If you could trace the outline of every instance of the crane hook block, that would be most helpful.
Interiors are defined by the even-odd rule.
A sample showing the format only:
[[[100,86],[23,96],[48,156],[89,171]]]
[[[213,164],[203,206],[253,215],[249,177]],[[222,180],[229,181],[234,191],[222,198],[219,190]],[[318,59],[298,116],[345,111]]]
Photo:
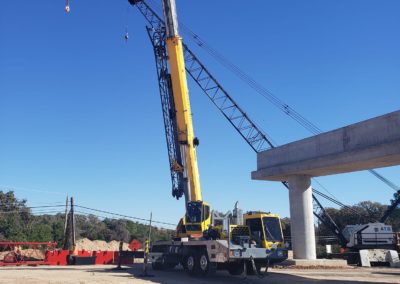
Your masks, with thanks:
[[[65,12],[68,13],[70,12],[70,9],[69,0],[66,0],[65,8]]]

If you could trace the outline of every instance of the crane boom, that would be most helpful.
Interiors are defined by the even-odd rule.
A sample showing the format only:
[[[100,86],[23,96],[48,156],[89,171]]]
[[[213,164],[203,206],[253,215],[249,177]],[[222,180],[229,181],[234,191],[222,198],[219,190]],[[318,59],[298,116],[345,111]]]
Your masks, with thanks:
[[[380,220],[381,223],[385,223],[386,221],[389,217],[400,204],[400,187],[387,179],[374,170],[370,170],[370,172],[383,182],[397,192],[393,195],[393,200],[390,200],[390,204],[387,209],[384,213]]]
[[[169,160],[172,185],[172,196],[178,199],[185,195],[185,205],[188,201],[187,198],[188,194],[184,192],[187,182],[183,176],[182,159],[181,151],[177,136],[177,128],[175,116],[170,115],[175,113],[174,99],[172,93],[171,80],[168,68],[167,55],[164,38],[165,38],[165,30],[161,29],[154,30],[156,29],[147,28],[148,34],[154,50],[160,95],[165,132]]]
[[[388,207],[384,214],[383,215],[380,220],[381,223],[385,223],[386,221],[389,217],[395,210],[400,204],[400,190],[399,190],[394,194],[394,198],[391,200],[391,204]]]
[[[175,4],[175,0],[163,0],[164,14],[166,21],[166,44],[168,53],[173,97],[174,97],[175,111],[177,126],[178,141],[181,148],[181,152],[183,156],[183,168],[188,181],[187,201],[202,201],[202,197],[201,192],[195,145],[197,140],[194,135],[191,111],[184,60],[182,43],[182,39],[179,35],[178,28],[178,23]]]
[[[160,93],[168,151],[173,190],[171,194],[178,199],[183,195],[185,196],[186,214],[180,221],[177,228],[177,237],[197,237],[202,236],[203,232],[209,229],[211,221],[211,212],[210,205],[202,200],[196,153],[195,148],[198,144],[198,140],[194,135],[184,57],[182,39],[179,35],[178,23],[175,4],[175,0],[163,0],[163,9],[165,22],[150,9],[144,12],[146,17],[149,17],[152,26],[146,28],[153,46],[156,62]],[[129,0],[130,4],[138,6],[147,5],[141,0]]]

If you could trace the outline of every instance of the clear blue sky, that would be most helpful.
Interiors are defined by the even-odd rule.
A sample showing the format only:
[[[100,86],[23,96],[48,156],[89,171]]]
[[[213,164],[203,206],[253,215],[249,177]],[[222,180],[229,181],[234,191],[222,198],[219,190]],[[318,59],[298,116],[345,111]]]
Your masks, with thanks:
[[[65,194],[75,195],[76,203],[145,218],[152,210],[155,219],[175,223],[184,211],[183,200],[177,201],[171,198],[169,171],[154,60],[142,16],[124,0],[115,1],[71,0],[71,14],[64,13],[64,0],[21,1],[3,0],[0,15],[0,186],[14,188],[19,197],[28,199],[31,205],[64,200]],[[181,21],[195,31],[206,41],[291,106],[325,131],[400,109],[400,1],[343,0],[327,1],[270,0],[238,1],[219,0],[189,1],[177,0],[178,12]],[[256,168],[256,156],[194,84],[189,82],[196,134],[200,139],[198,157],[204,198],[220,211],[231,209],[237,199],[243,208],[272,211],[285,216],[289,215],[287,191],[278,183],[250,181],[250,172]],[[309,133],[276,109],[217,63],[203,51],[193,47],[200,57],[247,112],[279,145],[306,137]],[[393,194],[392,190],[369,174],[364,172],[320,178],[321,183],[343,202],[350,204],[365,200],[372,200],[387,203]],[[378,170],[393,182],[400,184],[399,167]],[[130,38],[128,43],[124,43],[123,34],[128,23]]]

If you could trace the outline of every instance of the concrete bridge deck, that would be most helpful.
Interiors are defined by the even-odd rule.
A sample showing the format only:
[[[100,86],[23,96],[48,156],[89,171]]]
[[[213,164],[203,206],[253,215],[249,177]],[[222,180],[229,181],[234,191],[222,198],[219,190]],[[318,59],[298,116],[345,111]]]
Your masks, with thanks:
[[[375,168],[391,166],[400,164],[400,111],[396,111],[385,115],[374,118],[321,134],[275,148],[258,154],[257,157],[257,171],[252,172],[252,178],[258,180],[287,180],[289,176],[296,175],[319,176],[349,172]]]

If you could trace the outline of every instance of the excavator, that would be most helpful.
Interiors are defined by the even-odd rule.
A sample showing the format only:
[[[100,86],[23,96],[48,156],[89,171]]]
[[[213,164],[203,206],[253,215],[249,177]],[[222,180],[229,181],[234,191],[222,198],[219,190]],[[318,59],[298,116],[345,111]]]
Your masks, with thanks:
[[[261,268],[287,259],[287,249],[284,244],[281,222],[278,215],[265,212],[251,211],[242,215],[242,211],[235,208],[234,213],[220,214],[211,210],[211,206],[203,200],[202,196],[196,152],[196,148],[199,144],[199,140],[194,134],[186,73],[184,52],[186,48],[183,44],[179,31],[175,0],[162,0],[164,21],[142,0],[128,0],[131,5],[137,6],[151,25],[146,28],[153,46],[156,63],[161,102],[165,129],[172,183],[172,194],[177,200],[184,196],[186,212],[179,222],[176,231],[176,236],[173,240],[157,242],[152,245],[149,259],[154,269],[162,269],[173,268],[180,263],[190,275],[207,275],[219,269],[226,269],[235,276],[244,273],[262,275]]]

